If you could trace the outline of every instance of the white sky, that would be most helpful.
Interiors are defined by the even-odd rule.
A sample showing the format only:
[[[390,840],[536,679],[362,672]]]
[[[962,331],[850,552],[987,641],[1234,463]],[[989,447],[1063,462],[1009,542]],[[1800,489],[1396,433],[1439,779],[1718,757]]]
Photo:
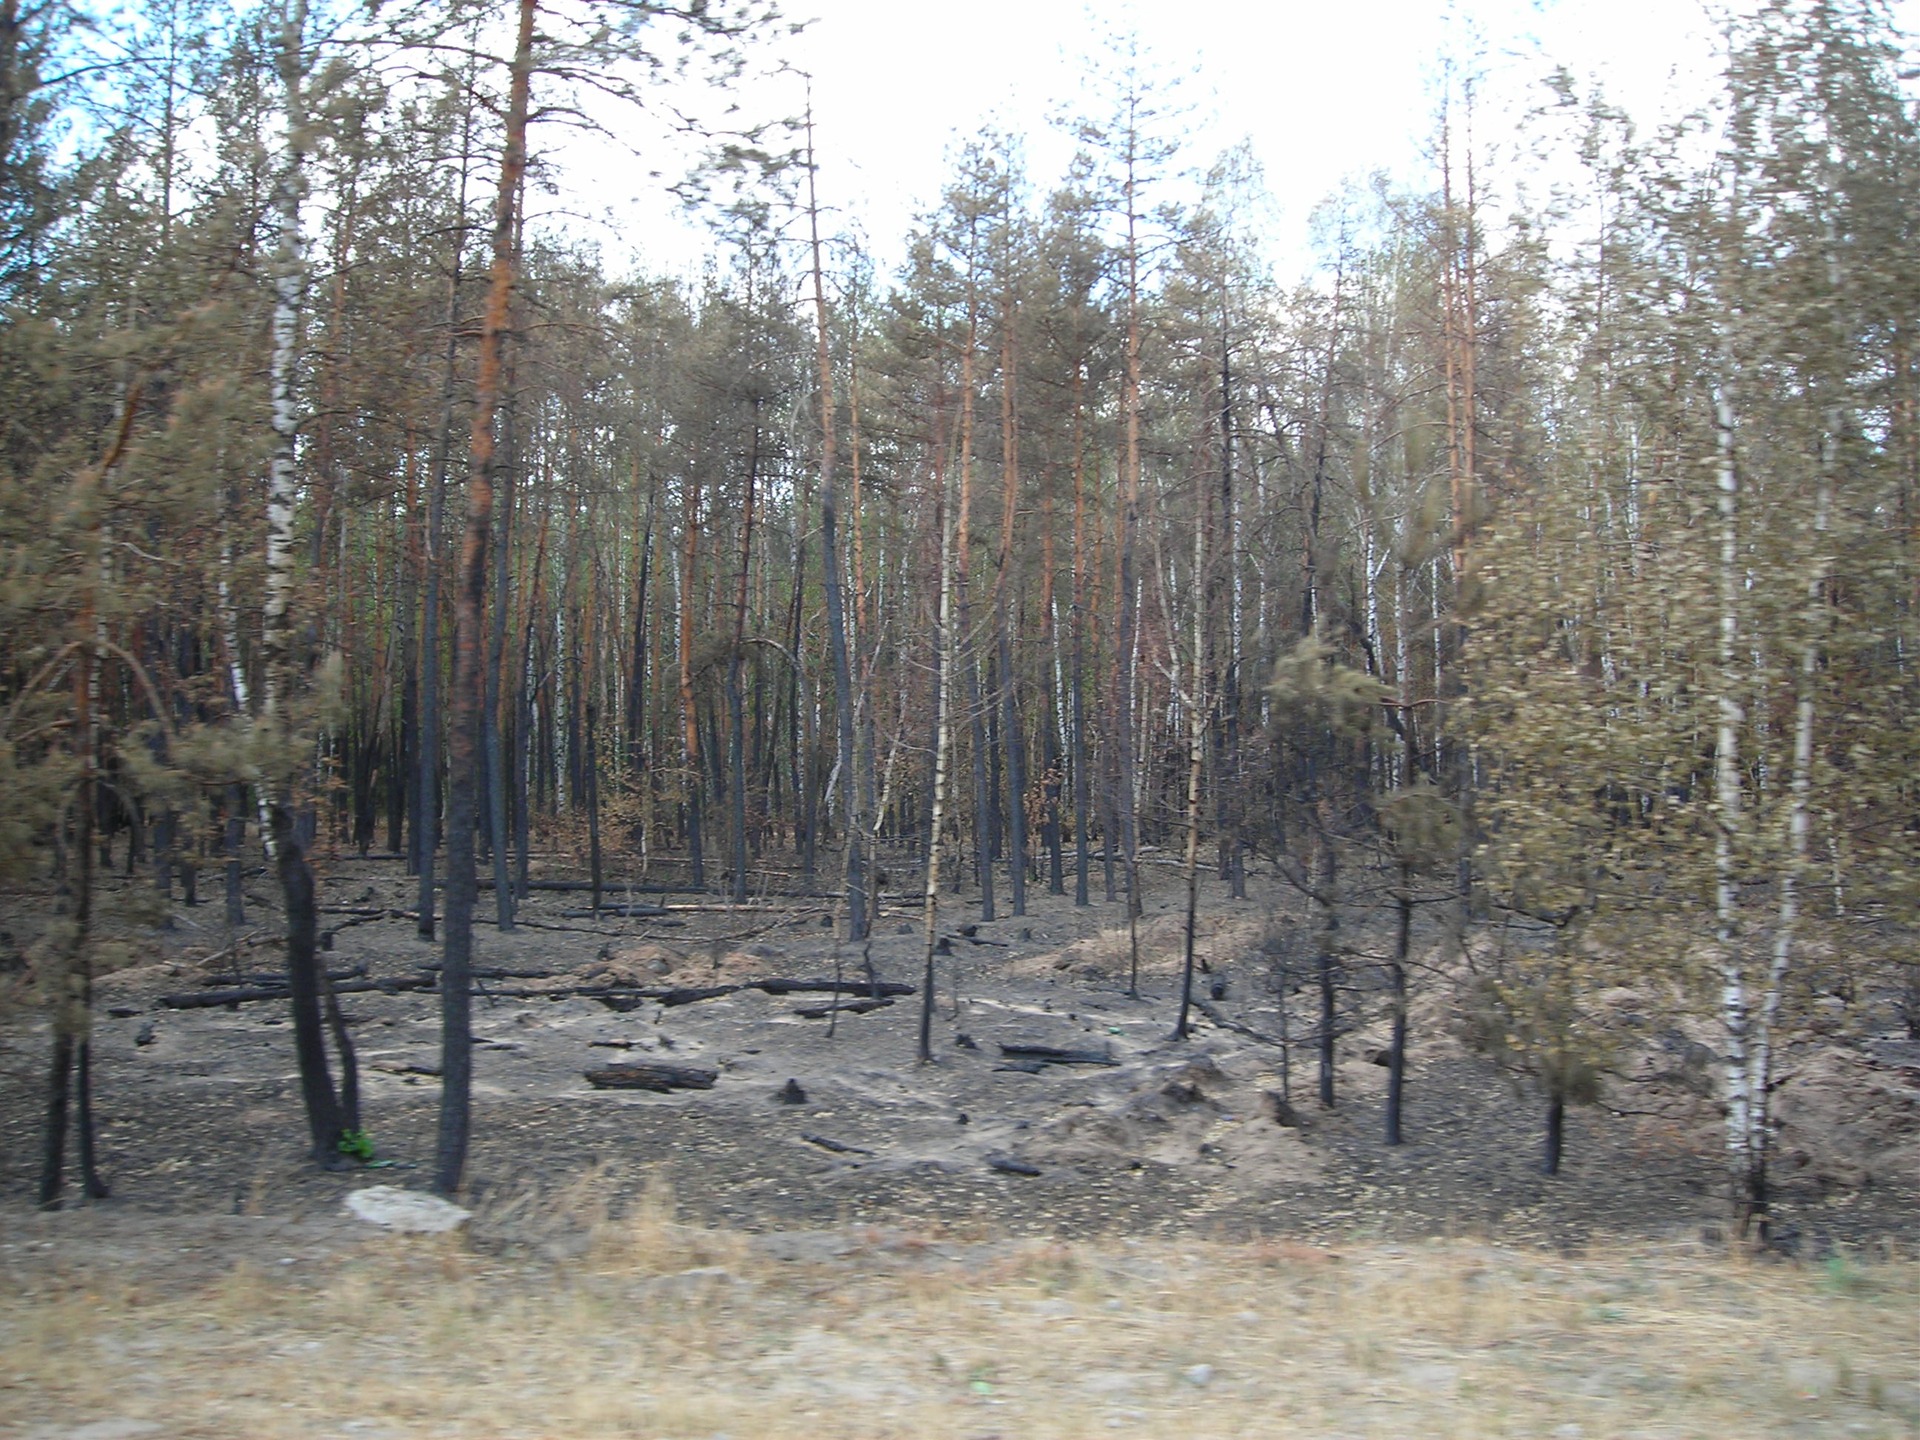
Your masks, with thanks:
[[[1133,31],[1153,69],[1180,78],[1176,92],[1189,108],[1179,164],[1199,173],[1235,141],[1250,140],[1278,204],[1269,245],[1280,266],[1298,273],[1308,264],[1308,214],[1346,179],[1381,169],[1410,183],[1421,180],[1434,130],[1443,60],[1482,74],[1477,149],[1510,152],[1525,141],[1519,114],[1543,97],[1537,81],[1560,65],[1582,82],[1593,77],[1646,129],[1712,94],[1716,67],[1712,12],[1699,0],[1333,0],[1097,0],[968,0],[965,4],[904,0],[784,0],[790,18],[818,17],[806,33],[778,45],[793,66],[813,73],[821,203],[833,210],[826,229],[856,228],[883,262],[894,259],[915,216],[936,204],[958,145],[989,123],[1026,137],[1029,177],[1043,190],[1061,173],[1072,148],[1048,117],[1098,104],[1082,87],[1107,33]],[[591,160],[593,205],[606,204],[617,217],[605,243],[612,261],[631,246],[649,269],[688,270],[712,247],[695,228],[662,220],[659,192],[648,194],[643,163],[601,154]],[[773,79],[744,97],[749,109],[798,114],[800,83]],[[1920,27],[1920,0],[1896,0],[1894,9],[1910,38]]]

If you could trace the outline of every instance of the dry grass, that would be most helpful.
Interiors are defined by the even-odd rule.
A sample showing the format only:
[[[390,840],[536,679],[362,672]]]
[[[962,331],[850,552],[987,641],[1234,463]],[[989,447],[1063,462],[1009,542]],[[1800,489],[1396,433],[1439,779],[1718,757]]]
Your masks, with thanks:
[[[167,1437],[731,1437],[1018,1437],[1039,1440],[1092,1436],[1912,1436],[1920,1433],[1920,1266],[1904,1260],[1800,1266],[1647,1248],[1571,1258],[1457,1242],[1417,1246],[1111,1242],[1065,1245],[879,1231],[762,1238],[681,1226],[658,1190],[624,1217],[605,1213],[591,1177],[565,1193],[509,1199],[481,1217],[476,1240],[371,1239],[339,1234],[322,1253],[283,1264],[270,1237],[197,1276],[138,1259],[140,1216],[121,1216],[77,1230],[59,1216],[10,1230],[0,1272],[0,1433],[51,1438],[122,1416],[154,1420]],[[546,1252],[497,1240],[538,1223],[570,1238]]]

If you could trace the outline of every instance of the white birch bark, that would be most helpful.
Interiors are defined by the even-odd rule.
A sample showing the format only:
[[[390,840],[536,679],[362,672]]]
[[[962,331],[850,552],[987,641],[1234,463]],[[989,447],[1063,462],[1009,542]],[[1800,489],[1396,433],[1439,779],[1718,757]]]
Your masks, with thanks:
[[[939,867],[950,754],[954,652],[952,619],[953,585],[954,517],[951,507],[943,505],[938,612],[935,641],[937,685],[934,770],[923,894],[924,938],[925,946],[922,1006],[920,1019],[918,1057],[923,1064],[931,1060],[931,1022],[934,1005],[935,958],[937,945]]]
[[[290,684],[291,644],[291,607],[294,585],[293,529],[297,497],[295,464],[297,433],[294,380],[299,312],[304,288],[304,246],[299,214],[304,185],[305,118],[303,87],[307,0],[288,0],[283,9],[278,67],[284,90],[285,153],[275,190],[273,283],[275,298],[271,324],[270,423],[275,437],[268,472],[265,602],[263,608],[261,718],[271,735],[279,729]],[[283,777],[274,776],[275,788],[285,783]]]
[[[1174,1037],[1187,1039],[1196,956],[1200,830],[1203,771],[1208,719],[1206,698],[1207,538],[1210,510],[1203,497],[1194,524],[1193,573],[1191,583],[1190,690],[1185,697],[1188,723],[1187,831],[1185,857],[1186,904],[1181,1002]]]
[[[1717,387],[1713,397],[1717,450],[1716,480],[1719,523],[1717,719],[1714,794],[1716,833],[1714,854],[1716,938],[1721,979],[1721,1009],[1725,1041],[1726,1158],[1731,1203],[1744,1222],[1750,1201],[1754,1109],[1752,1083],[1753,1002],[1741,954],[1735,845],[1743,830],[1743,798],[1737,745],[1745,713],[1740,702],[1739,601],[1743,579],[1739,564],[1740,479],[1735,455],[1735,412],[1724,390]]]
[[[1396,755],[1398,787],[1404,788],[1413,785],[1417,771],[1412,716],[1413,684],[1409,653],[1409,618],[1406,580],[1409,570],[1397,557],[1404,551],[1396,544],[1393,568],[1392,615],[1395,627],[1395,700],[1401,727]]]

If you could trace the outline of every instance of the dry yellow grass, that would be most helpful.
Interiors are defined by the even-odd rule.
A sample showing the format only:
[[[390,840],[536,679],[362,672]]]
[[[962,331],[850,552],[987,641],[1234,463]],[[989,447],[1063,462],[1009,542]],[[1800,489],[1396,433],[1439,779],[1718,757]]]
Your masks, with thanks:
[[[1913,1436],[1920,1433],[1920,1266],[1902,1260],[1796,1266],[1671,1249],[1599,1250],[1578,1259],[1460,1242],[1408,1245],[1108,1241],[1067,1245],[877,1231],[765,1238],[679,1226],[660,1194],[619,1220],[598,1213],[592,1186],[538,1209],[568,1219],[565,1253],[488,1242],[537,1218],[528,1203],[495,1207],[473,1241],[338,1237],[320,1253],[283,1264],[270,1240],[193,1277],[137,1256],[138,1215],[10,1230],[0,1297],[0,1434],[53,1438],[122,1418],[148,1419],[166,1437],[619,1437],[623,1440],[918,1437],[1267,1436]]]

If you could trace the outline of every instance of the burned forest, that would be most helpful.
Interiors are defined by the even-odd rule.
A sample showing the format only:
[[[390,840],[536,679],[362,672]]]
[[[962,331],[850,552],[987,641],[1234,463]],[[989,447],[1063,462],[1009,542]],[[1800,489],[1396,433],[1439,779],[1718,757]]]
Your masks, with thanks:
[[[725,95],[779,64],[783,25],[762,4],[148,5],[113,33],[68,7],[8,4],[0,15],[0,1195],[8,1210],[320,1214],[371,1182],[431,1192],[515,1227],[561,1190],[625,1211],[660,1181],[703,1223],[762,1234],[858,1224],[989,1225],[1027,1236],[1488,1236],[1541,1246],[1685,1234],[1788,1255],[1920,1241],[1920,553],[1920,140],[1907,43],[1876,5],[1768,0],[1729,22],[1720,87],[1682,124],[1650,133],[1562,74],[1530,114],[1550,186],[1451,71],[1436,101],[1425,182],[1359,181],[1319,205],[1312,256],[1278,263],[1260,228],[1272,186],[1246,153],[1192,154],[1158,71],[1122,49],[1074,91],[1071,163],[1040,174],[1018,135],[961,135],[909,234],[866,236],[836,209],[812,112],[716,126],[687,196],[708,248],[698,272],[665,274],[574,227],[555,187],[580,136],[619,132],[669,70]]]

